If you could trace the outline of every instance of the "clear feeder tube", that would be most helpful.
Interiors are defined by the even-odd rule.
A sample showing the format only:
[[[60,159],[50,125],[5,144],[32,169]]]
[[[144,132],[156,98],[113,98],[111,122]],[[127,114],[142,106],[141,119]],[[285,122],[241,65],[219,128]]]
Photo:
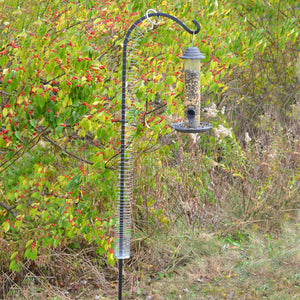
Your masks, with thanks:
[[[184,59],[184,68],[185,88],[184,86],[185,91],[184,108],[185,112],[184,117],[184,122],[186,126],[191,127],[195,127],[199,126],[200,122],[200,106],[201,102],[200,87],[200,81],[201,63],[200,59]]]

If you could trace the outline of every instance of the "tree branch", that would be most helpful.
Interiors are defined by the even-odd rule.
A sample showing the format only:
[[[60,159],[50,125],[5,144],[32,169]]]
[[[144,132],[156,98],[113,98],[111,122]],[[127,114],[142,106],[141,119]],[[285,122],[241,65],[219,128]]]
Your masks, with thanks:
[[[0,206],[4,208],[4,209],[10,213],[11,213],[16,219],[17,215],[13,210],[13,209],[9,207],[9,206],[4,203],[0,201]]]
[[[57,147],[67,154],[76,159],[83,162],[88,164],[93,165],[94,163],[78,156],[73,153],[69,151],[65,148],[60,145],[56,142],[47,136],[43,133],[41,135],[43,138]]]

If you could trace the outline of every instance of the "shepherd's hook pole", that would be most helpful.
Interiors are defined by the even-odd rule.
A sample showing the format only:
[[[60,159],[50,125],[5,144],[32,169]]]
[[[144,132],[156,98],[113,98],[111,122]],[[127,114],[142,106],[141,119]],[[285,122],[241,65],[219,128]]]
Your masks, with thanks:
[[[118,259],[119,269],[119,294],[118,299],[121,300],[122,298],[122,272],[124,249],[123,250],[124,239],[123,235],[124,229],[123,219],[124,211],[124,196],[125,168],[125,152],[126,148],[125,141],[126,110],[126,85],[127,47],[129,40],[130,35],[133,30],[141,23],[146,19],[153,17],[165,17],[171,19],[176,22],[185,30],[189,33],[193,35],[199,33],[200,29],[200,25],[195,19],[193,22],[197,28],[196,30],[190,30],[185,24],[175,17],[171,15],[164,13],[158,12],[147,14],[136,21],[133,24],[129,29],[125,37],[123,47],[123,58],[122,81],[122,103],[121,126],[121,153],[120,176],[120,205],[119,220],[120,218],[119,227],[119,240],[118,253],[114,253],[114,257]]]
[[[119,300],[123,299],[122,298],[122,271],[123,271],[122,267],[123,263],[123,259],[119,259],[118,261],[119,265],[119,293],[118,291],[119,295]]]

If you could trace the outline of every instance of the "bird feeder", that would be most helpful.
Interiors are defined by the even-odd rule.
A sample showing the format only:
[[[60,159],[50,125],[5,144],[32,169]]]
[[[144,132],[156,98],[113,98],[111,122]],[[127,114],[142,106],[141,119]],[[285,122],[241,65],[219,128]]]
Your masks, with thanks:
[[[208,123],[200,122],[201,91],[200,76],[201,78],[201,59],[205,58],[202,54],[197,47],[188,47],[181,57],[184,61],[184,91],[185,95],[184,98],[184,122],[179,122],[171,125],[174,129],[180,132],[193,133],[203,132],[208,130],[212,128],[212,125]]]

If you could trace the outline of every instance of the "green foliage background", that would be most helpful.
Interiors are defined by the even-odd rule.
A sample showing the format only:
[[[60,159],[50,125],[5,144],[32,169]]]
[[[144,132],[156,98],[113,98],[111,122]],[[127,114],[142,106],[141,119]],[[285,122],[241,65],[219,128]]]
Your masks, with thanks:
[[[299,3],[295,1],[210,1],[83,1],[25,1],[9,0],[0,2],[1,12],[0,71],[0,128],[0,225],[0,259],[5,269],[20,270],[24,260],[34,260],[43,253],[49,253],[56,247],[78,249],[94,243],[98,256],[106,255],[108,264],[114,265],[111,246],[114,220],[113,216],[118,180],[118,155],[120,141],[121,73],[122,44],[126,31],[133,22],[151,8],[174,15],[192,29],[194,18],[201,24],[201,32],[195,39],[195,44],[205,56],[201,74],[203,120],[211,122],[215,128],[214,133],[193,138],[176,134],[168,127],[168,123],[183,116],[183,83],[181,54],[191,43],[191,36],[169,20],[165,20],[153,30],[148,22],[142,25],[149,30],[139,45],[139,64],[137,88],[140,102],[134,105],[137,112],[137,128],[135,136],[135,165],[136,181],[133,207],[137,228],[146,235],[157,225],[167,227],[180,216],[186,226],[200,225],[209,228],[235,228],[257,219],[272,220],[286,216],[283,212],[296,208],[295,196],[299,179],[299,59]],[[202,208],[210,210],[214,206],[227,211],[226,220],[204,223],[200,213]]]

